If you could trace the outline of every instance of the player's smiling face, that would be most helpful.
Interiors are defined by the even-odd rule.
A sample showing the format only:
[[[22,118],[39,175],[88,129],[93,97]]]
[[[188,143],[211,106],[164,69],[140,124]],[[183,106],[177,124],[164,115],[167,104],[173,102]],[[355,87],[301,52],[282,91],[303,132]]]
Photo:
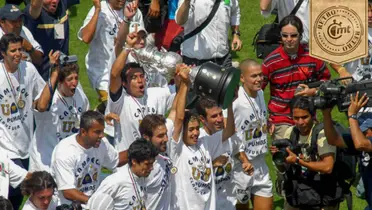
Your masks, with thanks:
[[[167,130],[166,126],[165,125],[161,125],[157,127],[153,130],[153,135],[151,138],[151,143],[161,152],[166,152],[168,139]]]
[[[145,47],[147,34],[143,31],[139,31],[141,32],[138,32],[138,38],[134,46],[135,49],[140,49],[144,47]]]
[[[7,49],[5,53],[3,52],[1,52],[2,55],[5,63],[12,66],[16,66],[20,63],[22,54],[21,55],[22,50],[22,46],[21,42],[12,43],[10,42]]]
[[[132,69],[128,69],[126,75],[126,82],[123,82],[123,85],[126,89],[129,94],[134,97],[138,98],[143,97],[145,89],[145,86],[146,84],[144,71],[140,68],[130,68]]]
[[[200,133],[199,129],[200,125],[199,121],[197,119],[193,119],[188,122],[187,127],[184,128],[183,135],[184,144],[188,146],[191,146],[197,144],[199,135]]]
[[[207,108],[206,111],[206,118],[202,117],[201,118],[202,121],[204,125],[208,127],[208,128],[212,133],[213,134],[218,131],[224,129],[224,120],[222,110],[221,108],[216,106],[217,107]]]

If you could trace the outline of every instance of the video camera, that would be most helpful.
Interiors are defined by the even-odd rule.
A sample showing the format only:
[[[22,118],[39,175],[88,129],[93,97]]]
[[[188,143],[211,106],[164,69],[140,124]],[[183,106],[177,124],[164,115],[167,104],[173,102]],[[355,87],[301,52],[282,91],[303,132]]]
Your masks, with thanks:
[[[76,55],[72,55],[68,56],[65,54],[61,52],[60,51],[59,62],[60,66],[64,66],[70,63],[77,63],[78,59]]]
[[[289,147],[291,151],[297,153],[298,148],[296,148],[294,147],[289,139],[277,139],[272,142],[272,146],[273,146],[277,147],[279,151],[274,154],[273,155],[272,160],[273,158],[273,161],[281,173],[285,171],[285,165],[284,165],[289,154],[288,153],[286,150],[287,147]]]
[[[345,78],[341,78],[332,80],[324,81],[320,81],[306,84],[311,88],[319,87],[319,90],[316,96],[313,97],[314,104],[315,108],[320,109],[333,108],[336,104],[340,112],[346,112],[350,104],[350,95],[355,96],[359,90],[359,97],[366,93],[367,97],[372,97],[372,80],[355,81],[350,77]],[[372,107],[372,99],[364,106],[367,107]],[[345,85],[343,84],[347,81],[352,81]]]

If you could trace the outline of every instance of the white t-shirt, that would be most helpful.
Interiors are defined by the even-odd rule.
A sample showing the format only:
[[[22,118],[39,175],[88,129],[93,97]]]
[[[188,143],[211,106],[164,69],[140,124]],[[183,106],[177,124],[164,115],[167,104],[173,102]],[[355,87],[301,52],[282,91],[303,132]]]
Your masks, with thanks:
[[[89,45],[89,50],[86,56],[85,61],[86,67],[88,74],[89,79],[93,88],[100,90],[108,91],[109,72],[110,72],[112,65],[116,58],[115,53],[115,39],[119,30],[119,25],[123,20],[124,16],[123,9],[119,10],[114,10],[109,6],[108,1],[101,1],[101,10],[99,14],[98,21],[96,27],[95,33],[93,38]],[[78,38],[82,41],[82,36],[81,32],[84,27],[89,23],[93,16],[95,11],[94,5],[90,10],[85,19],[83,25],[80,29],[78,33]],[[138,8],[136,13],[132,19],[133,22],[138,22],[143,26],[143,19],[141,11]]]
[[[212,161],[223,153],[222,144],[222,131],[220,131],[211,136],[205,136],[198,139],[198,144],[191,146],[186,146],[182,139],[182,134],[180,135],[180,139],[178,143],[171,139],[171,154],[170,156],[174,164],[178,170],[172,181],[171,188],[172,195],[171,202],[171,209],[178,210],[216,210],[216,190],[215,179],[213,172]]]
[[[368,28],[368,55],[367,57],[355,60],[348,63],[345,66],[347,70],[352,76],[356,81],[367,80],[372,79],[372,32],[372,28]]]
[[[147,209],[166,210],[170,209],[171,195],[170,183],[173,176],[170,171],[173,164],[172,160],[166,155],[170,153],[170,141],[168,141],[166,154],[162,155],[160,154],[157,156],[153,165],[153,169],[148,177],[145,179],[147,188],[147,194],[146,205]],[[174,126],[173,121],[167,118],[166,123],[167,133],[168,137],[171,137],[173,132]]]
[[[99,148],[84,149],[77,141],[77,134],[74,134],[60,141],[53,151],[51,165],[52,173],[56,181],[58,187],[60,200],[62,204],[69,204],[72,202],[66,199],[65,199],[61,191],[71,189],[77,189],[84,193],[85,195],[90,196],[94,193],[100,183],[99,179],[102,167],[112,170],[115,169],[119,161],[118,153],[105,138],[102,139]]]
[[[228,39],[231,26],[236,25],[240,26],[240,15],[239,0],[233,0],[229,1],[221,1],[218,9],[215,15],[207,26],[199,33],[185,41],[181,45],[181,54],[191,58],[202,59],[221,58],[229,53],[230,47]],[[201,25],[208,17],[216,0],[191,0],[189,13],[187,22],[183,25],[185,34],[188,34]],[[184,0],[179,0],[176,15],[179,11],[180,6],[183,4]]]
[[[0,104],[1,108],[0,119],[0,147],[7,151],[10,159],[21,158],[23,159],[28,157],[30,144],[34,128],[32,104],[37,95],[42,91],[45,85],[44,81],[37,71],[33,64],[29,62],[21,61],[19,65],[19,69],[14,73],[8,73],[5,69],[4,63],[1,60],[0,65]],[[24,108],[18,107],[19,97],[24,103]],[[15,90],[15,94],[13,94],[13,86]]]
[[[261,11],[261,14],[266,17],[270,16],[272,11],[276,8],[277,8],[278,12],[278,16],[279,22],[285,17],[289,15],[299,0],[272,0],[271,6],[271,10],[269,11]],[[309,41],[310,21],[310,0],[304,0],[295,15],[302,21],[304,30],[303,37],[301,41],[301,42],[306,43],[310,42]]]
[[[160,114],[165,115],[172,105],[175,94],[170,94],[170,93],[168,88],[147,88],[144,97],[140,98],[136,98],[126,93],[125,89],[123,88],[120,98],[114,102],[110,99],[108,103],[109,111],[119,115],[120,119],[120,123],[115,123],[115,148],[119,151],[123,151],[128,149],[131,143],[140,137],[139,126],[140,121],[148,114]]]
[[[41,210],[41,209],[36,207],[30,200],[30,198],[28,199],[27,200],[23,206],[22,210]],[[48,210],[55,210],[58,205],[58,198],[57,196],[53,196],[51,201],[47,209]]]
[[[233,109],[237,131],[238,136],[242,139],[244,145],[244,149],[247,156],[250,161],[258,156],[263,155],[268,151],[267,140],[267,111],[265,102],[263,92],[262,90],[258,91],[257,97],[255,99],[247,95],[243,87],[241,86],[238,92],[238,97],[233,103]]]
[[[27,27],[23,26],[22,27],[20,32],[20,36],[25,39],[32,45],[34,49],[43,53],[44,53],[41,46],[40,45],[34,38],[32,34]],[[31,61],[31,57],[26,51],[22,52],[28,57],[27,60],[27,61]],[[5,36],[5,34],[1,27],[0,26],[0,40],[4,34]]]
[[[10,185],[14,188],[16,188],[25,178],[27,174],[27,171],[14,163],[14,162],[7,157],[6,152],[0,148],[0,196],[2,196],[6,198],[8,198],[9,185]]]
[[[58,88],[55,92],[52,99],[49,111],[39,112],[34,109],[36,128],[31,145],[30,156],[30,165],[29,170],[32,171],[43,171],[42,170],[50,172],[51,157],[54,148],[58,143],[61,140],[79,131],[74,124],[79,122],[75,118],[74,113],[79,120],[83,112],[89,110],[89,102],[85,94],[81,88],[77,86],[75,93],[72,97],[64,97],[59,93]]]
[[[217,195],[216,203],[217,209],[232,210],[236,210],[235,206],[237,201],[233,192],[235,184],[233,182],[234,179],[232,171],[234,167],[235,163],[234,156],[235,154],[239,153],[240,143],[241,145],[241,140],[236,136],[238,135],[234,135],[222,144],[225,153],[221,155],[229,158],[225,165],[213,169],[214,172]],[[204,128],[201,128],[199,138],[201,138],[204,136],[210,136],[205,130]]]
[[[130,171],[129,164],[126,164],[117,171],[116,173],[112,174],[103,180],[101,184],[95,193],[104,193],[109,195],[113,198],[114,202],[114,210],[124,210],[141,209],[141,200],[145,201],[147,197],[146,183],[144,177],[139,177]],[[146,205],[147,209],[152,209],[148,208]],[[89,207],[89,201],[88,204]]]

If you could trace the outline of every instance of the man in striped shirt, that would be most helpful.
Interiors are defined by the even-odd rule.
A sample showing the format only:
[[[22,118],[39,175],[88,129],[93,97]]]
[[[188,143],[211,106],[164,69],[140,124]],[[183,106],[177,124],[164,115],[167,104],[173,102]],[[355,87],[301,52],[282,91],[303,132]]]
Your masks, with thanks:
[[[306,84],[311,82],[330,79],[330,73],[326,66],[325,62],[309,56],[309,50],[307,45],[300,44],[303,32],[303,26],[301,20],[292,14],[282,19],[279,26],[281,30],[281,35],[283,44],[266,57],[262,65],[262,68],[264,76],[264,81],[262,85],[263,90],[269,82],[270,84],[270,100],[268,106],[270,116],[269,121],[271,125],[269,130],[273,139],[281,139],[288,127],[292,126],[294,123],[292,118],[290,115],[290,109],[289,104],[295,93],[297,87],[301,87],[303,89],[295,95],[312,96],[316,93],[316,88],[309,88]]]

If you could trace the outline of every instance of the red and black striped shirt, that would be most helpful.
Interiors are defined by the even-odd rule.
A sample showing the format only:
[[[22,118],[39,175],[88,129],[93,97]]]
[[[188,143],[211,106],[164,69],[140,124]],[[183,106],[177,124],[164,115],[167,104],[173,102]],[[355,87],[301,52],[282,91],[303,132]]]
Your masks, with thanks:
[[[284,50],[282,46],[279,47],[265,58],[262,64],[262,68],[264,76],[264,81],[262,85],[263,90],[269,82],[270,84],[270,98],[268,108],[270,114],[270,118],[274,124],[284,123],[293,125],[294,123],[292,118],[290,115],[290,101],[293,97],[296,89],[299,84],[305,84],[311,81],[311,82],[323,80],[329,80],[331,75],[324,62],[316,58],[310,57],[307,45],[300,45],[296,59],[291,60]]]

